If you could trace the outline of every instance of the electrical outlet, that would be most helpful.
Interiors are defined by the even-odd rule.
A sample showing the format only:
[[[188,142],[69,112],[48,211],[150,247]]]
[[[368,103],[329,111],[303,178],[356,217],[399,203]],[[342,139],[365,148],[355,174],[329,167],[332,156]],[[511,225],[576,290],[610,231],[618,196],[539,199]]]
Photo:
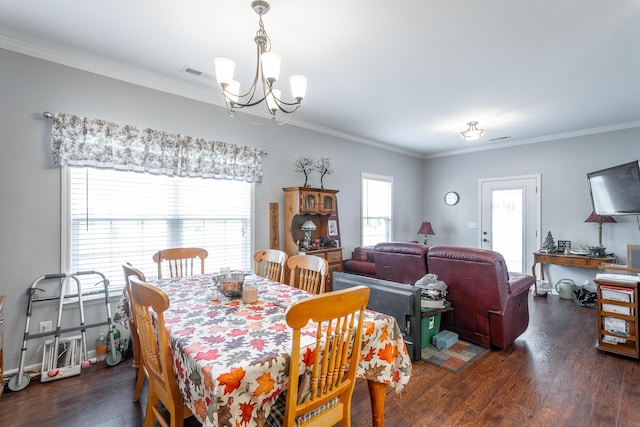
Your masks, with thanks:
[[[52,321],[50,320],[48,321],[44,321],[40,322],[39,327],[39,329],[40,333],[49,332],[52,330]]]

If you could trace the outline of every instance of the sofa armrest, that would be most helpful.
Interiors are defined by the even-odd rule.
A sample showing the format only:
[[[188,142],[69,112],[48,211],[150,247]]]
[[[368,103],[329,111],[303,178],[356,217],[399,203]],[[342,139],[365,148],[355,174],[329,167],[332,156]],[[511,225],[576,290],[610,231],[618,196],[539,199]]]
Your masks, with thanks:
[[[534,277],[530,275],[520,275],[522,276],[517,276],[510,278],[509,283],[509,295],[517,295],[523,292],[527,292],[530,288],[530,287],[534,285],[535,281]]]

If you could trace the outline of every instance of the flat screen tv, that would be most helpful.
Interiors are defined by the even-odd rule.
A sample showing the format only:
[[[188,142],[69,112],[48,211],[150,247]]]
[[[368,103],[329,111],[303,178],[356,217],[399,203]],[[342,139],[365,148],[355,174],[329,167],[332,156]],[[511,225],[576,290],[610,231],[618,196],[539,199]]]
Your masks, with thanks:
[[[587,174],[588,183],[594,212],[600,215],[620,215],[633,214],[640,215],[640,165],[638,160],[593,172]]]

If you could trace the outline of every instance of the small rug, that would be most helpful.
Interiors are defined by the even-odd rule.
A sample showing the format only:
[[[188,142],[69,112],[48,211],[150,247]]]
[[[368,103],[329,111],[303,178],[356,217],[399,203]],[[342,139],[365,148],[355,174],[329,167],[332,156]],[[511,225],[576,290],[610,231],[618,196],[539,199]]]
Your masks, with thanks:
[[[422,360],[443,368],[453,373],[458,374],[470,366],[476,361],[480,359],[490,351],[486,348],[460,339],[448,349],[439,349],[431,344],[421,350],[421,356]]]

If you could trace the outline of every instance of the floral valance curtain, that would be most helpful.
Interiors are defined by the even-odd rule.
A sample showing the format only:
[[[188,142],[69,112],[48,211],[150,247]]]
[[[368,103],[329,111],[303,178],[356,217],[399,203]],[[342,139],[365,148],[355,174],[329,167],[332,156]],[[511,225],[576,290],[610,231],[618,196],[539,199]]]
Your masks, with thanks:
[[[202,139],[150,129],[139,128],[134,126],[117,124],[103,120],[80,117],[69,114],[61,113],[54,115],[51,137],[51,143],[54,160],[57,165],[68,166],[88,166],[135,171],[174,176],[243,180],[251,182],[260,182],[262,177],[262,166],[261,149]]]

